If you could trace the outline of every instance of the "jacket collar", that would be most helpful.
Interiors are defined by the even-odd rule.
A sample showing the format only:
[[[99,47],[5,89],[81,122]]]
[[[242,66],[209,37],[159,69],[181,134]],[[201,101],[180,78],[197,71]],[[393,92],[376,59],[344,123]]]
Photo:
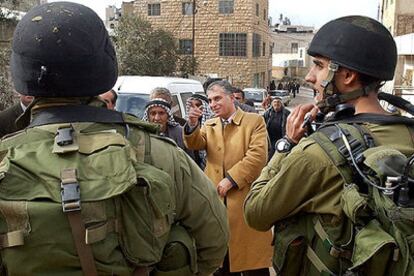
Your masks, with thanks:
[[[232,119],[232,123],[239,126],[241,123],[242,119],[244,116],[245,112],[243,111],[239,108],[237,108],[236,112],[233,117]],[[217,117],[214,118],[209,120],[204,123],[208,126],[214,126],[220,124],[221,124],[221,118]]]

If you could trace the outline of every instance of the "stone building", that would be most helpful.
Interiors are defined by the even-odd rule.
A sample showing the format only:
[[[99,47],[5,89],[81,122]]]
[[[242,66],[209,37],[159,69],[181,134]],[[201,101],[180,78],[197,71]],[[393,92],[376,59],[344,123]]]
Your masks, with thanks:
[[[414,1],[410,0],[380,0],[380,12],[379,16],[380,20],[390,31],[394,37],[397,46],[398,58],[394,78],[392,81],[388,81],[381,89],[386,92],[400,96],[412,102],[414,101]]]
[[[308,69],[310,62],[310,58],[307,54],[307,49],[314,35],[314,28],[300,25],[293,25],[277,24],[272,28],[271,39],[273,45],[272,66],[272,77],[275,79],[280,80],[284,78],[296,78],[303,79]]]
[[[380,20],[390,31],[394,36],[399,36],[411,33],[414,33],[414,0],[380,0]]]
[[[220,0],[216,1],[208,0],[171,0],[165,1],[153,0],[134,1],[134,13],[146,19],[156,28],[162,28],[172,33],[177,39],[177,44],[182,56],[194,56],[198,64],[196,75],[207,77],[219,77],[228,79],[234,85],[242,87],[266,87],[271,77],[271,60],[272,46],[270,42],[270,35],[268,21],[268,0]]]

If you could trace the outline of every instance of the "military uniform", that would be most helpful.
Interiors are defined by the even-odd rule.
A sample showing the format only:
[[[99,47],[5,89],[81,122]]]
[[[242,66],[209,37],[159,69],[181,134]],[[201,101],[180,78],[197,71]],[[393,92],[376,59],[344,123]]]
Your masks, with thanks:
[[[17,24],[12,43],[11,72],[16,91],[23,95],[35,96],[33,102],[17,122],[29,127],[0,141],[0,243],[2,275],[130,275],[209,275],[220,265],[225,255],[228,241],[228,227],[225,207],[220,201],[212,184],[191,159],[170,140],[156,136],[158,127],[143,122],[132,116],[106,109],[97,97],[114,86],[117,78],[117,60],[113,45],[102,21],[94,11],[82,5],[70,2],[58,2],[35,6]]]
[[[283,226],[283,233],[278,232],[278,225],[275,229],[275,262],[282,266],[284,265],[278,261],[283,259],[284,250],[288,246],[285,234],[289,231],[289,227],[296,227],[295,222],[290,218],[295,218],[299,221],[306,215],[311,216],[318,214],[323,216],[326,223],[336,226],[343,224],[346,218],[341,206],[341,197],[344,187],[344,181],[338,170],[326,153],[315,141],[312,136],[304,139],[288,153],[275,154],[258,179],[252,184],[252,188],[245,202],[245,217],[248,224],[256,229],[264,231],[270,229],[274,224]],[[398,150],[408,156],[414,153],[414,143],[412,139],[412,134],[407,126],[403,125],[383,126],[375,124],[364,124],[372,134],[377,145],[385,145]],[[300,275],[311,275],[306,265],[302,261],[310,263],[304,256],[297,255],[295,266],[307,270],[302,270]],[[301,262],[302,266],[297,265]]]
[[[65,147],[57,145],[55,139],[59,129],[69,125],[65,123],[42,125],[26,129],[2,141],[0,145],[1,158],[0,169],[0,182],[3,189],[0,193],[0,228],[5,238],[11,230],[23,232],[24,241],[18,244],[7,244],[3,238],[2,265],[9,274],[21,275],[46,272],[54,274],[71,271],[73,275],[81,273],[76,250],[70,234],[71,230],[60,202],[60,173],[63,168],[73,167],[77,169],[83,220],[86,226],[86,236],[92,249],[98,274],[130,275],[136,266],[154,266],[159,262],[173,225],[178,224],[187,230],[195,246],[191,262],[192,272],[206,275],[214,271],[221,263],[227,249],[228,231],[225,207],[218,198],[212,184],[185,153],[168,140],[149,134],[144,125],[130,115],[125,125],[96,123],[72,123],[75,143]],[[104,234],[93,233],[103,225],[108,229]],[[17,210],[22,211],[20,224],[13,215]],[[152,197],[144,197],[146,189],[152,189]],[[9,209],[12,204],[22,206],[13,211]],[[157,193],[156,189],[163,188],[167,194]],[[43,201],[43,205],[36,205],[35,201]],[[153,225],[142,224],[151,220]],[[160,187],[156,182],[164,182]],[[149,141],[143,139],[147,134]],[[142,200],[149,200],[144,205]]]

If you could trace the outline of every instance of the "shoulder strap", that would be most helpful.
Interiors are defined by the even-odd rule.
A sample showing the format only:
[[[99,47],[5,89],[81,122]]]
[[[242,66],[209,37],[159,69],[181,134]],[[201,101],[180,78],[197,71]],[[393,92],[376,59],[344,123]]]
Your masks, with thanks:
[[[333,162],[346,183],[350,183],[354,182],[361,183],[359,174],[355,171],[350,154],[342,138],[342,134],[343,132],[349,142],[353,157],[356,161],[357,164],[363,162],[363,152],[368,148],[375,146],[375,144],[371,134],[363,126],[355,124],[332,124],[324,125],[316,132],[311,136],[322,148]],[[362,187],[359,188],[366,190]]]

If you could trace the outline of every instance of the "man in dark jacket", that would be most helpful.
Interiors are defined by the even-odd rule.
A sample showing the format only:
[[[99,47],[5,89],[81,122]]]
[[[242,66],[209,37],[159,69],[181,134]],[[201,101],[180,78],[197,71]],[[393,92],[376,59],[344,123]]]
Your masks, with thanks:
[[[28,105],[32,102],[33,98],[32,96],[28,96],[20,95],[20,102],[0,112],[0,138],[7,134],[9,134],[17,131],[21,129],[23,129],[16,126],[15,120],[24,112]]]
[[[263,115],[265,120],[266,126],[268,132],[268,136],[270,141],[269,152],[269,160],[273,155],[275,151],[275,145],[276,141],[283,137],[285,134],[287,118],[290,113],[290,111],[285,108],[280,98],[276,98],[272,100],[271,105],[266,111]]]

